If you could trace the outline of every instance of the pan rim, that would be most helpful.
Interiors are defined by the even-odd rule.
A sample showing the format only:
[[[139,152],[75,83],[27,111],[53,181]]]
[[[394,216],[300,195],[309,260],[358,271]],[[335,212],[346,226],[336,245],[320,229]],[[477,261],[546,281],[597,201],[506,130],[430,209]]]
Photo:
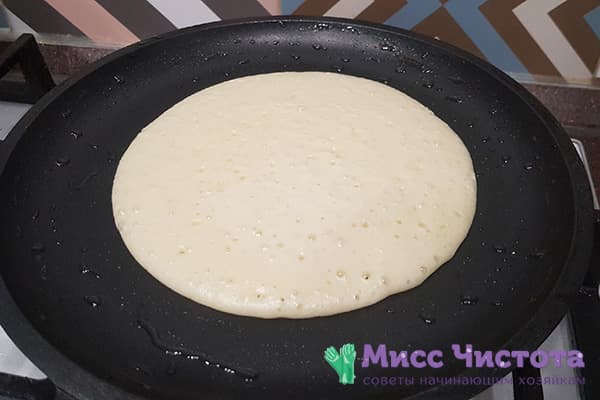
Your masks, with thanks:
[[[149,38],[116,51],[87,66],[50,91],[28,111],[10,132],[0,147],[0,177],[15,147],[33,122],[54,100],[65,93],[82,79],[116,60],[137,50],[178,36],[241,25],[289,22],[344,24],[402,36],[419,41],[474,65],[519,96],[543,123],[555,142],[570,177],[574,208],[574,230],[569,249],[562,271],[550,293],[529,321],[516,332],[503,347],[511,348],[511,344],[519,343],[524,350],[536,349],[552,330],[548,330],[542,337],[533,337],[528,333],[541,325],[555,327],[567,310],[567,298],[579,289],[589,265],[592,248],[593,224],[593,209],[591,192],[584,168],[562,127],[544,106],[531,94],[513,79],[492,65],[452,45],[419,34],[394,27],[342,18],[299,16],[270,16],[257,18],[248,18],[214,22],[185,28]],[[126,391],[84,369],[47,341],[33,326],[19,308],[10,294],[0,272],[0,302],[6,306],[0,308],[0,320],[7,333],[19,348],[26,349],[27,356],[38,365],[61,390],[82,399],[93,398],[91,394],[99,391],[116,399],[141,399],[141,397]],[[443,387],[436,386],[408,398],[413,399],[448,394]],[[510,368],[493,372],[497,377],[509,373]],[[485,388],[471,388],[470,396]],[[461,392],[469,396],[469,390],[461,386]]]

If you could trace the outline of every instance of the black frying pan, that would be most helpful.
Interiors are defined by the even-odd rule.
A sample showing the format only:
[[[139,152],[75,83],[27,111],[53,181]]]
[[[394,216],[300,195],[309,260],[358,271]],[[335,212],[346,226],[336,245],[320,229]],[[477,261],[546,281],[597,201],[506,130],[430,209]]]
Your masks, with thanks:
[[[357,369],[358,384],[342,387],[321,355],[326,346],[354,342],[360,351],[364,343],[385,343],[392,349],[441,349],[449,353],[451,343],[470,343],[480,349],[535,349],[564,315],[568,298],[575,293],[588,266],[592,243],[592,201],[584,170],[570,142],[554,118],[518,84],[492,66],[451,46],[398,29],[346,20],[284,17],[203,25],[163,35],[118,51],[46,95],[22,120],[1,146],[10,156],[0,178],[1,323],[17,344],[63,391],[81,399],[197,398],[337,398],[343,394],[351,398],[465,398],[484,387],[434,386],[367,387],[359,383],[363,376],[406,376],[505,375],[508,370],[465,370],[464,364],[447,359],[445,369]],[[225,314],[189,301],[161,285],[140,267],[127,251],[113,222],[110,191],[118,160],[139,130],[179,100],[210,85],[240,76],[277,71],[308,71],[334,71],[369,78],[398,88],[428,106],[460,135],[472,155],[478,181],[477,213],[470,232],[455,257],[420,286],[363,309],[330,317],[301,320],[263,320]]]

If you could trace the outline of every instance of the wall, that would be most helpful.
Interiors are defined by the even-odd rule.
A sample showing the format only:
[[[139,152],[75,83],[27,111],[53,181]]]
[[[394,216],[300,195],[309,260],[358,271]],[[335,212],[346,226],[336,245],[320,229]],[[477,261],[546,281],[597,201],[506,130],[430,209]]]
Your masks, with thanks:
[[[600,86],[595,78],[600,78],[600,0],[201,0],[4,0],[4,14],[13,36],[23,32],[58,35],[53,40],[89,43],[101,46],[120,47],[151,36],[182,27],[230,18],[284,14],[339,16],[382,23],[415,31],[452,43],[492,63],[524,81],[547,80]]]

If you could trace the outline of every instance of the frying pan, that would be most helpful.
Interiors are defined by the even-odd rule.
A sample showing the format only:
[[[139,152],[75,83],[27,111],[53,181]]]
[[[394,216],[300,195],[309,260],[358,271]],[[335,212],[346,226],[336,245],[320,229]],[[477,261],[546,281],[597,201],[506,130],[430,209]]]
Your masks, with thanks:
[[[59,393],[79,399],[151,399],[303,398],[466,398],[484,387],[406,385],[392,386],[341,385],[321,356],[325,347],[351,342],[360,350],[363,344],[384,344],[395,350],[442,349],[447,355],[453,342],[483,350],[536,348],[566,312],[569,299],[576,293],[589,266],[594,227],[591,195],[583,166],[558,122],[522,87],[494,67],[452,46],[398,29],[341,19],[279,17],[207,24],[169,33],[128,47],[109,56],[45,95],[24,117],[1,146],[6,160],[0,179],[1,324],[16,343],[55,383]],[[403,91],[427,106],[457,132],[471,153],[478,181],[477,212],[470,232],[454,257],[420,286],[363,309],[329,317],[298,320],[265,320],[226,314],[189,301],[160,284],[141,268],[127,251],[114,224],[111,207],[111,186],[118,160],[137,133],[162,112],[194,92],[231,78],[277,71],[333,71],[376,80]],[[365,376],[504,376],[509,369],[466,369],[463,362],[447,358],[443,369],[356,368],[358,380]],[[235,110],[227,110],[228,118],[235,118]]]

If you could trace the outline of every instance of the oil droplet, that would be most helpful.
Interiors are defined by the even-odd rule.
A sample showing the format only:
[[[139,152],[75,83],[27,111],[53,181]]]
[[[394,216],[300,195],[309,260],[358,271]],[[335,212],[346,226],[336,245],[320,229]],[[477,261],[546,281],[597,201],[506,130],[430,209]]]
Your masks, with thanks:
[[[59,157],[55,162],[56,166],[61,167],[66,166],[70,163],[70,159],[66,157]]]
[[[427,325],[431,325],[435,323],[436,322],[435,318],[433,318],[429,316],[423,315],[419,315],[419,316],[423,322]]]
[[[313,26],[314,31],[315,30],[320,31],[327,30],[331,30],[332,28],[332,26],[330,24],[326,23],[318,23]]]
[[[487,143],[488,142],[490,138],[487,136],[483,136],[485,137],[482,137],[481,141],[484,143]]]
[[[524,165],[524,169],[527,171],[531,171],[534,167],[532,163],[528,163]]]
[[[348,58],[342,58],[341,61],[345,63],[351,62],[350,61],[350,59]]]
[[[478,303],[479,299],[478,297],[470,296],[465,296],[461,298],[460,303],[463,305],[474,305]]]
[[[503,156],[502,159],[503,164],[508,164],[510,162],[511,158],[510,156]]]
[[[317,51],[324,50],[325,50],[327,49],[320,44],[316,43],[312,45],[312,48]]]
[[[84,299],[84,301],[90,305],[93,309],[97,309],[102,303],[102,301],[100,297],[96,296],[85,296]]]
[[[113,77],[114,81],[118,84],[122,84],[124,82],[124,78],[121,76],[117,74],[113,75]]]
[[[461,98],[456,96],[446,96],[446,100],[459,104],[461,104],[465,101]]]
[[[501,246],[494,246],[494,249],[496,253],[500,254],[504,254],[506,252],[506,248],[505,248]]]
[[[370,278],[370,274],[368,273],[363,273],[362,275],[362,279],[364,280],[368,280]]]
[[[69,133],[69,135],[73,137],[73,138],[77,140],[78,139],[82,136],[82,133],[74,130],[71,130]]]
[[[381,44],[380,45],[380,50],[385,51],[394,51],[395,49],[396,48],[392,45],[388,43],[383,43]]]
[[[84,265],[83,264],[80,268],[80,273],[83,275],[89,275],[95,277],[96,279],[100,279],[101,277],[101,275],[97,272],[90,268]]]
[[[339,270],[336,272],[336,276],[339,278],[343,278],[345,275],[345,273],[343,271]]]
[[[297,55],[291,55],[291,57],[295,60],[300,60],[301,58],[301,56]]]
[[[434,82],[427,82],[423,84],[423,88],[424,87],[428,89],[430,89],[434,87]]]

